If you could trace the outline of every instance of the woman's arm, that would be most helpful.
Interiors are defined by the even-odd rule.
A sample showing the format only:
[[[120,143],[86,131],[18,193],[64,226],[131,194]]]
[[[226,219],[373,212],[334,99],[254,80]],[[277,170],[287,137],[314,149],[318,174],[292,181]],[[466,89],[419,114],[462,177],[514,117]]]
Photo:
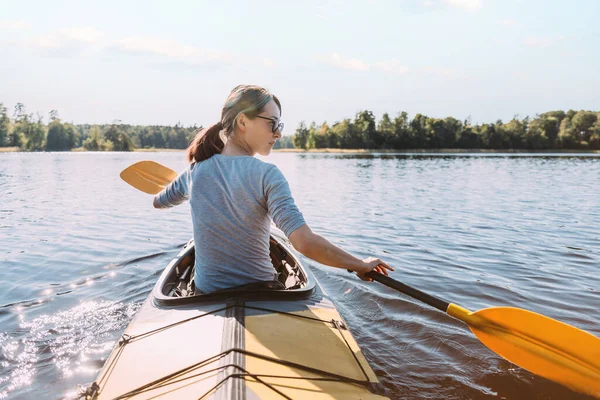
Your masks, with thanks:
[[[322,264],[354,271],[363,280],[371,281],[370,278],[365,277],[365,274],[373,270],[383,274],[388,275],[388,270],[394,271],[394,269],[378,258],[370,257],[364,260],[360,260],[342,249],[331,243],[320,235],[313,233],[309,226],[305,224],[292,232],[289,236],[291,243],[299,252],[312,259]]]
[[[189,199],[189,193],[191,186],[191,167],[189,167],[179,175],[164,189],[154,197],[153,204],[154,208],[169,208],[180,204]]]
[[[387,270],[395,270],[380,259],[371,257],[363,260],[357,258],[331,243],[319,235],[313,233],[306,223],[302,215],[296,206],[286,179],[277,167],[272,165],[265,176],[265,195],[267,199],[267,208],[277,227],[283,231],[297,250],[306,256],[318,262],[326,265],[355,271],[362,280],[372,281],[364,275],[372,270],[387,275]]]

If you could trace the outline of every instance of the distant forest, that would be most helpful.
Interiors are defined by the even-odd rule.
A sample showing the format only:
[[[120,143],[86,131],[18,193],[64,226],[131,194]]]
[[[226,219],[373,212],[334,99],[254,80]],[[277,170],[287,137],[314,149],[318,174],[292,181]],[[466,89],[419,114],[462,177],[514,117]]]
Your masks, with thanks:
[[[357,113],[353,119],[345,119],[330,126],[325,122],[319,125],[314,122],[307,126],[304,122],[300,123],[293,136],[283,136],[273,148],[322,149],[327,148],[385,150],[436,149],[542,150],[600,150],[600,111],[551,111],[538,115],[534,118],[515,118],[505,123],[500,120],[493,123],[473,125],[469,120],[460,121],[452,117],[441,119],[418,114],[410,121],[406,112],[400,112],[392,119],[386,112],[378,122],[372,112],[365,110]],[[153,125],[149,126],[123,124],[119,121],[98,125],[68,123],[61,120],[56,110],[50,111],[47,125],[40,114],[29,114],[23,104],[18,102],[11,117],[6,107],[0,102],[0,147],[15,147],[25,151],[69,151],[73,149],[83,149],[91,151],[132,151],[136,149],[185,149],[200,127],[194,126],[185,127],[179,124],[172,126]]]
[[[295,148],[311,149],[328,148],[353,149],[480,149],[503,150],[546,150],[553,149],[600,150],[600,111],[551,111],[538,115],[534,119],[527,117],[520,119],[516,117],[505,123],[499,120],[494,123],[474,125],[468,120],[462,121],[449,117],[442,119],[428,117],[419,113],[410,121],[406,112],[400,112],[393,120],[386,112],[378,123],[372,112],[364,110],[357,113],[354,119],[345,119],[330,126],[326,122],[320,125],[313,122],[309,127],[302,122],[296,131],[293,140]]]
[[[23,104],[18,103],[15,107],[12,117],[8,114],[7,108],[0,102],[0,147],[16,147],[25,151],[69,151],[73,149],[82,149],[90,151],[132,151],[136,149],[185,149],[201,127],[193,126],[185,127],[179,124],[173,126],[155,125],[144,126],[124,124],[119,121],[115,121],[110,124],[74,124],[62,121],[55,109],[49,113],[48,124],[44,123],[44,117],[39,114],[29,114]],[[293,147],[292,137],[284,137],[274,148],[280,148],[284,146]]]

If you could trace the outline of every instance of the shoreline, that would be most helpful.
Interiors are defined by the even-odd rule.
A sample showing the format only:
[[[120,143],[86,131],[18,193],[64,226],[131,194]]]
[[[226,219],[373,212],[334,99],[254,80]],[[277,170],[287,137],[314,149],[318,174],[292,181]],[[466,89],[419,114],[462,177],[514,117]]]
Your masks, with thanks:
[[[354,153],[361,154],[384,153],[420,154],[425,153],[453,154],[472,153],[492,154],[511,153],[520,153],[525,154],[530,153],[535,154],[539,153],[541,154],[546,153],[550,154],[554,153],[593,154],[599,154],[600,150],[587,150],[565,149],[528,150],[522,149],[434,149],[388,149],[372,150],[366,149],[348,149],[327,148],[323,149],[312,149],[308,150],[298,149],[281,149],[273,150],[273,152],[290,153]]]
[[[307,150],[299,149],[277,149],[271,150],[275,153],[345,153],[363,154],[386,153],[419,154],[427,153],[450,154],[477,153],[486,154],[514,153],[515,154],[542,154],[546,153],[550,154],[554,153],[563,154],[599,154],[600,150],[553,149],[537,150],[513,149],[411,149],[350,149],[324,148],[322,149],[311,149]],[[134,149],[133,152],[182,152],[186,149],[170,149],[151,148],[147,149]],[[15,152],[24,153],[29,153],[29,151],[24,151],[17,147],[0,147],[0,153],[11,153]],[[82,148],[75,148],[69,151],[59,151],[64,153],[73,152],[89,152]]]

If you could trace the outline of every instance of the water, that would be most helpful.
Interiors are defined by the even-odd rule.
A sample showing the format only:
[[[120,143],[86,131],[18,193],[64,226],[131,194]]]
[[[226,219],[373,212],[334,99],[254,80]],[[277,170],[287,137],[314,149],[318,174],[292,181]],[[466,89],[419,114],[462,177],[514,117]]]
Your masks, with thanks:
[[[600,159],[597,155],[419,155],[385,154],[361,155],[276,153],[265,160],[277,164],[289,180],[297,203],[313,230],[360,257],[376,255],[396,267],[395,278],[434,295],[473,310],[502,305],[524,308],[562,321],[600,336],[600,278],[597,272],[600,259],[600,201],[599,197]],[[178,153],[0,153],[0,399],[61,398],[73,395],[77,385],[93,381],[109,352],[153,286],[163,268],[191,236],[188,205],[166,210],[153,210],[150,197],[124,184],[117,174],[137,160],[152,159],[179,171],[185,167],[184,154]],[[392,399],[583,399],[587,398],[512,365],[484,347],[463,323],[379,284],[364,283],[343,271],[310,263],[313,270],[332,297]]]

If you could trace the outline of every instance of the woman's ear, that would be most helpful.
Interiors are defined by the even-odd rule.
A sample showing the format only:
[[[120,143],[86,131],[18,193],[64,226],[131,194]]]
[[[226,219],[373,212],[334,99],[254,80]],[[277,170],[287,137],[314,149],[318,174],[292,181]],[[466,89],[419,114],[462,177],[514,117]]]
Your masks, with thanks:
[[[246,127],[246,124],[247,120],[245,114],[244,115],[243,113],[239,115],[236,121],[237,124],[239,129],[243,131],[245,131]]]

